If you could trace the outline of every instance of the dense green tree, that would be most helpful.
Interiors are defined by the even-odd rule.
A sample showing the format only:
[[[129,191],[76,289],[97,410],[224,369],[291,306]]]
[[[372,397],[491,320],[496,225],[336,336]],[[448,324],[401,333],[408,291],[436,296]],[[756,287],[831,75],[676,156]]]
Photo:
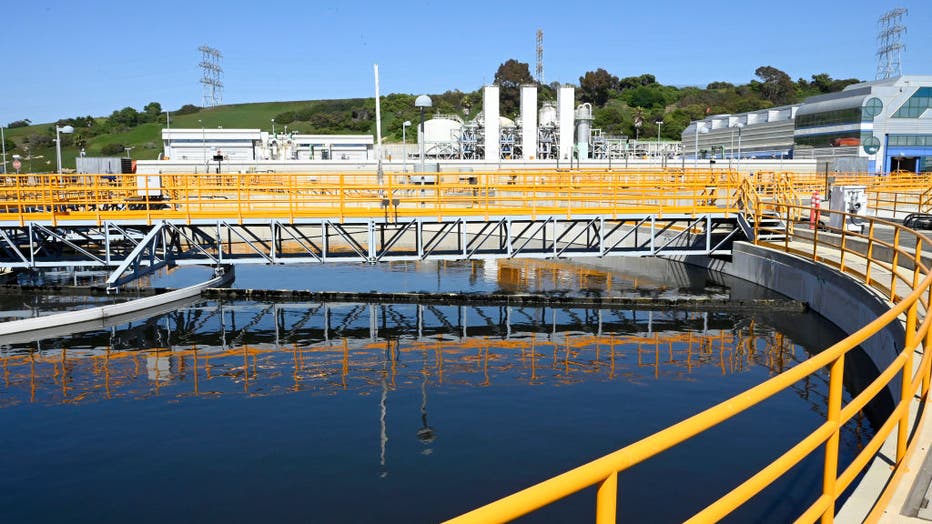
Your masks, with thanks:
[[[501,114],[508,116],[512,116],[517,113],[520,101],[520,86],[527,84],[534,84],[536,83],[530,73],[528,64],[510,58],[509,60],[501,64],[495,74],[494,83],[500,87]]]
[[[157,122],[162,112],[162,108],[160,103],[156,102],[151,102],[145,106],[144,105],[143,111],[145,114],[146,120],[150,122]]]
[[[850,79],[833,79],[828,73],[820,73],[811,76],[812,80],[808,85],[821,93],[829,93],[843,90],[846,86],[860,82],[860,80],[852,78]],[[800,79],[801,82],[805,80]]]
[[[606,135],[615,136],[626,134],[632,129],[633,121],[631,110],[624,105],[620,100],[610,100],[603,108],[597,108],[594,112],[593,126],[602,130]]]
[[[295,121],[296,116],[295,112],[291,111],[287,111],[280,113],[276,114],[274,118],[275,123],[279,125],[286,125],[290,124]]]
[[[661,107],[665,105],[666,99],[662,89],[656,86],[641,86],[628,90],[624,93],[623,97],[630,106],[637,107],[652,108],[657,106]]]
[[[618,91],[624,91],[626,90],[644,86],[649,86],[657,83],[653,74],[643,74],[636,77],[626,77],[619,80],[618,87]]]
[[[16,143],[13,139],[6,137],[4,137],[4,145],[7,152],[8,153],[13,150],[17,148],[17,144]]]
[[[760,78],[760,82],[756,82],[752,81],[752,86],[755,86],[758,91],[763,98],[777,105],[781,105],[793,102],[795,98],[795,91],[796,87],[789,75],[782,71],[771,66],[761,66],[755,70],[755,75]]]
[[[619,80],[617,76],[612,75],[602,68],[596,70],[587,72],[579,79],[580,83],[581,96],[582,102],[589,102],[597,106],[603,106],[607,101],[609,96],[609,92],[618,88]]]
[[[110,144],[105,144],[101,149],[101,155],[122,155],[125,151],[123,144],[115,143]]]
[[[687,111],[683,109],[676,109],[663,115],[664,124],[661,128],[662,133],[662,137],[670,139],[679,140],[683,129],[685,129],[693,119]]]
[[[52,146],[54,142],[53,137],[46,134],[32,133],[23,139],[24,143],[29,145],[30,149],[34,151]]]
[[[126,127],[128,128],[136,126],[140,121],[140,115],[137,110],[131,107],[126,107],[120,110],[115,111],[111,114],[108,120],[111,127]]]
[[[176,115],[180,115],[193,114],[198,112],[202,109],[196,105],[190,104],[185,104],[178,109],[175,113]]]

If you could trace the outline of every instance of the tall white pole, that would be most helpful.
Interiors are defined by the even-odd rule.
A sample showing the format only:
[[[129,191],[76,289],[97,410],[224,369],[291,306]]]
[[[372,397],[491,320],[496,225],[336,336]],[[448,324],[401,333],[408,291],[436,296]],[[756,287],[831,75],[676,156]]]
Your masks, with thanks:
[[[732,129],[731,136],[731,141],[729,153],[730,153],[730,160],[735,158],[735,154],[734,133],[734,129]],[[731,164],[731,161],[728,163]]]
[[[7,174],[6,159],[5,137],[4,134],[3,127],[4,126],[0,125],[0,147],[2,147],[3,174]]]
[[[740,173],[741,151],[741,142],[742,128],[740,125],[738,128],[738,157],[736,165],[737,169]]]
[[[378,65],[374,63],[375,91],[376,128],[377,140],[376,154],[377,158],[377,172],[380,184],[381,184],[383,175],[382,170],[382,146],[381,123],[380,101],[379,84],[379,74]]]
[[[406,141],[406,135],[407,121],[402,123],[403,131],[403,172],[407,173],[407,164]]]
[[[60,176],[62,173],[61,157],[60,136],[60,129],[56,124],[56,148],[57,168],[57,172]]]
[[[420,107],[420,124],[418,137],[419,149],[419,162],[418,171],[423,173],[425,169],[425,163],[424,159],[425,155],[425,139],[424,122],[425,118],[424,117],[425,111],[424,107]]]
[[[206,145],[206,131],[203,122],[199,120],[202,126],[202,149],[205,162],[205,174],[208,173],[209,169],[208,157]]]
[[[698,148],[699,126],[699,122],[697,121],[695,129],[695,146],[694,165],[694,169],[698,169]]]

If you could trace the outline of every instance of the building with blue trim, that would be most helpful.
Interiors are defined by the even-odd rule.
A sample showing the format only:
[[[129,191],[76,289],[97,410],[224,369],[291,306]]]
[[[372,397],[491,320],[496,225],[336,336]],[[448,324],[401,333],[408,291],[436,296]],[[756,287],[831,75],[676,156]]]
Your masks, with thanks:
[[[692,123],[682,134],[683,148],[688,158],[784,158],[810,158],[833,161],[835,165],[849,166],[842,170],[877,172],[903,171],[932,172],[932,76],[917,76],[911,75],[850,85],[840,92],[812,97],[799,104],[733,115],[714,115]]]

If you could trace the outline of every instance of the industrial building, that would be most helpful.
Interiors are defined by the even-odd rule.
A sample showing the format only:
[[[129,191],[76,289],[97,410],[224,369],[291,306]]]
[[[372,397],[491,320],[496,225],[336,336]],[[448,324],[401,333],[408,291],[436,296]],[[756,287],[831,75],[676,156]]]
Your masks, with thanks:
[[[675,158],[681,154],[680,142],[671,141],[633,141],[624,136],[609,136],[592,127],[593,113],[590,103],[575,105],[575,88],[571,86],[558,87],[556,101],[539,102],[537,85],[522,85],[520,92],[520,115],[515,121],[500,114],[500,88],[494,85],[483,88],[483,109],[472,119],[467,121],[456,115],[435,114],[418,127],[417,139],[424,144],[425,158],[431,161],[520,161],[524,163],[572,161],[607,161],[624,158]],[[225,164],[230,169],[259,171],[312,168],[319,161],[343,161],[360,165],[379,160],[374,137],[370,135],[314,135],[270,133],[257,129],[175,129],[162,130],[163,153],[158,161],[142,161],[140,166],[147,173],[173,172],[185,169],[219,171]],[[420,155],[416,146],[409,149],[392,144],[382,148],[382,161],[402,163],[402,169],[406,170],[406,161]]]
[[[714,115],[693,123],[681,134],[687,158],[729,159],[734,158],[809,158],[831,163],[835,169],[846,171],[886,172],[901,170],[916,172],[932,172],[932,95],[932,76],[917,76],[911,75],[854,84],[839,92],[812,97],[799,104],[733,115]]]
[[[162,159],[169,160],[207,162],[219,155],[225,162],[244,163],[266,160],[278,161],[342,160],[363,161],[374,159],[374,137],[370,135],[321,135],[286,133],[271,134],[257,129],[176,129],[162,129],[163,151]]]
[[[423,134],[419,129],[419,139],[424,141],[426,157],[435,160],[560,160],[581,159],[603,160],[633,156],[673,157],[680,154],[680,144],[676,142],[635,142],[624,136],[607,136],[599,129],[592,127],[593,114],[591,104],[575,105],[575,89],[571,86],[563,86],[557,89],[557,100],[538,103],[538,89],[536,85],[524,85],[520,92],[520,115],[515,121],[500,115],[500,92],[498,86],[486,86],[483,90],[483,107],[473,120],[466,121],[455,115],[436,114],[424,123]]]

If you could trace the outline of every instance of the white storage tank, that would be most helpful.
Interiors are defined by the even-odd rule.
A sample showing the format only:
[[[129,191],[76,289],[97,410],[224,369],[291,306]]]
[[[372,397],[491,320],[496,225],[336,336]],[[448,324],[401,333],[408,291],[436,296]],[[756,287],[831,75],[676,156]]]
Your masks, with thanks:
[[[543,103],[542,107],[538,112],[538,124],[542,127],[556,127],[558,123],[556,106],[551,102],[548,101]]]
[[[456,142],[462,131],[463,124],[460,120],[448,117],[439,116],[432,118],[424,122],[424,135],[426,144],[447,143]]]
[[[591,133],[592,115],[592,108],[590,103],[584,103],[577,107],[575,116],[576,120],[577,128],[576,134],[578,158],[585,159],[589,158],[589,142]]]

